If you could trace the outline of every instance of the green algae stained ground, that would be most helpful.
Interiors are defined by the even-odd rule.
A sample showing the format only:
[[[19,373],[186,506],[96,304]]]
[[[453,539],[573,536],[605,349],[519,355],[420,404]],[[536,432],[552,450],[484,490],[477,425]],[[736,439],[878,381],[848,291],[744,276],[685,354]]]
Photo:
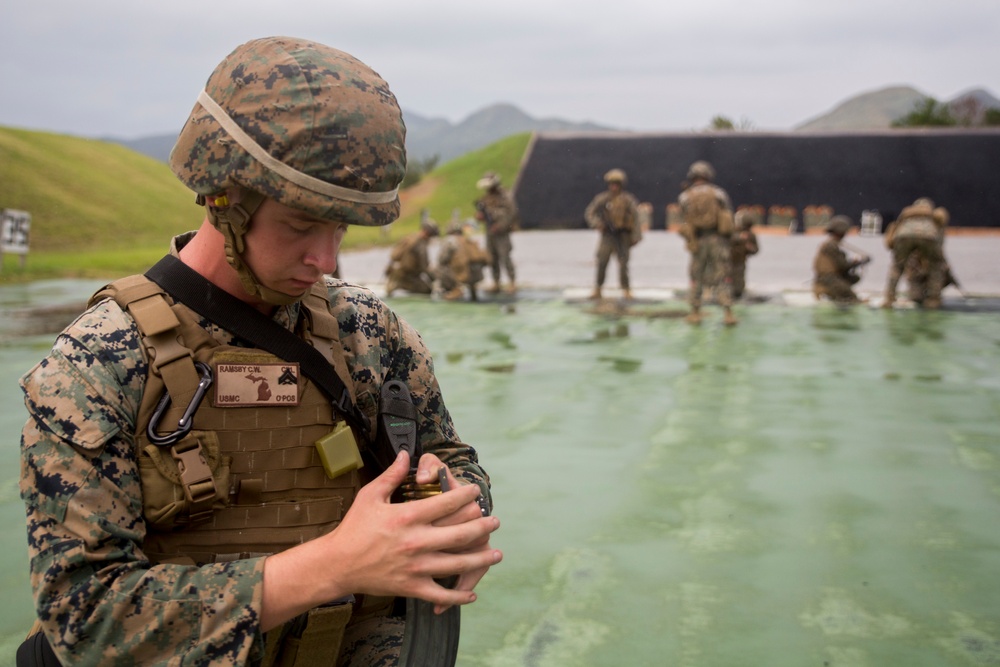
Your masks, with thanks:
[[[497,514],[504,524],[494,540],[506,557],[480,585],[480,601],[464,610],[459,664],[472,667],[625,665],[881,667],[881,666],[1000,665],[1000,313],[933,313],[761,305],[739,307],[740,326],[726,330],[716,309],[695,329],[672,317],[608,318],[560,301],[522,301],[509,308],[491,304],[446,304],[399,297],[392,306],[420,330],[432,351],[450,410],[464,439],[476,445],[493,481]],[[15,380],[43,354],[51,335],[7,340],[0,349],[7,438],[0,489],[3,585],[8,603],[0,613],[0,660],[9,655],[30,622],[22,510],[17,494],[17,439],[24,416]]]
[[[464,439],[476,445],[493,480],[497,513],[504,524],[494,541],[506,557],[480,586],[481,600],[464,611],[460,664],[496,667],[519,665],[849,666],[1000,665],[1000,314],[887,312],[862,308],[755,306],[738,309],[743,322],[733,330],[720,326],[718,311],[709,310],[705,325],[693,328],[676,318],[602,318],[568,303],[519,302],[512,313],[491,305],[448,305],[401,299],[395,305],[422,333],[435,355],[445,396]]]

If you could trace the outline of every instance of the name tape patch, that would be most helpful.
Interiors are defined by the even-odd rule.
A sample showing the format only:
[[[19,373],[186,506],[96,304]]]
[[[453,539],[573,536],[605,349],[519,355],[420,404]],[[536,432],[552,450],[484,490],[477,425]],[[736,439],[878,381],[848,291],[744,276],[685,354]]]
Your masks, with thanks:
[[[213,404],[217,407],[297,406],[300,400],[298,390],[299,368],[297,363],[280,362],[282,363],[219,363],[216,368],[215,389]]]

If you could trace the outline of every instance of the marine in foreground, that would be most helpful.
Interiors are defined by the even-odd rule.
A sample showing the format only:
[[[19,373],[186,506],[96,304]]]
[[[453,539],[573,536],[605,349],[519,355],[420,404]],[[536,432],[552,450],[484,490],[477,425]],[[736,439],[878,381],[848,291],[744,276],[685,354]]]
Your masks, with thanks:
[[[503,555],[489,544],[499,522],[484,511],[491,506],[489,482],[474,449],[459,439],[433,372],[433,361],[416,331],[366,289],[323,277],[335,271],[337,252],[349,225],[385,225],[399,215],[398,185],[405,171],[404,130],[399,106],[384,80],[351,55],[314,42],[280,37],[250,41],[234,50],[212,73],[175,145],[170,165],[206,209],[200,229],[173,239],[170,254],[147,274],[115,281],[93,297],[91,307],[58,336],[50,353],[21,380],[29,416],[22,435],[21,495],[26,505],[29,552],[39,631],[63,665],[394,665],[402,643],[403,621],[394,611],[397,596],[425,600],[438,612],[475,601],[474,586]],[[411,435],[424,453],[416,462],[380,447],[378,418],[397,408],[410,415]],[[411,487],[443,481],[448,491],[410,502],[392,503],[409,475]],[[406,400],[385,394],[402,386]]]

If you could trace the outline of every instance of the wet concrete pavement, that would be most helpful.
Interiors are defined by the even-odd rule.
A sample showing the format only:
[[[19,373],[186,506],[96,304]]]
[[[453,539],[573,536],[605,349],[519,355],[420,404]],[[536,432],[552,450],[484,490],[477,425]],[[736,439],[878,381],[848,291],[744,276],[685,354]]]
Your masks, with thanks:
[[[476,589],[481,601],[463,609],[459,664],[465,667],[650,665],[799,667],[803,665],[948,667],[1000,664],[1000,629],[997,622],[999,544],[995,527],[1000,504],[998,313],[888,313],[866,308],[786,308],[783,304],[811,304],[811,259],[823,236],[761,235],[761,254],[750,261],[749,286],[767,302],[744,307],[739,328],[722,327],[716,314],[700,328],[666,317],[603,318],[565,297],[592,288],[594,232],[521,232],[513,239],[522,288],[515,309],[394,297],[392,307],[418,329],[436,358],[435,370],[462,439],[475,445],[492,480],[496,511],[504,524],[493,542],[505,556]],[[0,570],[7,572],[0,621],[0,664],[9,664],[32,619],[17,445],[0,450]],[[634,253],[635,291],[652,302],[686,288],[687,256],[677,235],[652,231]],[[955,236],[945,247],[957,275],[975,301],[1000,302],[1000,236]],[[16,381],[51,345],[51,336],[23,333],[0,344],[0,397],[10,408],[0,416],[7,443],[16,443],[25,418]],[[4,287],[0,304],[10,314],[84,298],[98,285],[68,281]],[[380,289],[388,248],[343,255],[344,277]],[[875,257],[859,287],[862,293],[879,294],[889,265],[881,237],[850,237],[848,243]],[[963,300],[951,287],[949,302]],[[681,300],[664,309],[684,310]]]
[[[594,281],[597,234],[589,230],[564,230],[560,231],[522,231],[513,236],[513,253],[520,288],[530,293],[592,288]],[[760,252],[748,260],[747,287],[750,296],[771,297],[785,293],[808,295],[811,291],[812,263],[816,250],[826,237],[821,234],[791,235],[764,230],[758,233]],[[1000,296],[1000,229],[992,232],[956,233],[946,239],[945,253],[962,288],[948,287],[945,293],[946,302],[961,299],[963,293],[969,296]],[[657,230],[646,233],[642,242],[634,248],[630,262],[633,290],[640,299],[645,291],[682,290],[687,288],[688,255],[680,237],[672,232]],[[882,236],[860,236],[853,233],[844,240],[847,250],[870,255],[872,259],[856,289],[859,295],[880,299],[888,273],[891,257]],[[383,271],[388,261],[389,248],[379,248],[346,253],[341,256],[341,272],[345,279],[379,289],[384,283]],[[616,262],[614,258],[609,266],[606,286],[610,296],[618,286]]]

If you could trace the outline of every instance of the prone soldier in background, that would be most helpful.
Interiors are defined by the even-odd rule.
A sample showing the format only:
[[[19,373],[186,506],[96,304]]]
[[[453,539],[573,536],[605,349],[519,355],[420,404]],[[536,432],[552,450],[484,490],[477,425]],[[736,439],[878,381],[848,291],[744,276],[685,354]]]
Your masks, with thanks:
[[[603,177],[608,188],[594,197],[585,210],[584,218],[588,226],[601,232],[596,255],[596,283],[591,299],[601,299],[608,265],[612,255],[616,256],[619,269],[619,284],[623,291],[623,297],[627,300],[632,298],[630,286],[629,261],[631,248],[641,237],[641,231],[638,208],[639,202],[633,194],[624,190],[627,177],[624,171],[616,168],[608,171]]]
[[[200,229],[174,238],[170,253],[146,274],[116,281],[93,296],[89,309],[57,337],[51,352],[21,379],[29,417],[22,432],[22,483],[37,623],[18,664],[39,664],[30,648],[48,643],[48,657],[64,665],[330,666],[395,664],[404,642],[404,622],[393,613],[394,597],[420,598],[442,611],[475,601],[474,586],[502,554],[488,545],[498,522],[484,513],[490,487],[474,450],[459,439],[444,403],[428,351],[416,331],[367,289],[323,276],[332,273],[347,225],[386,225],[399,215],[398,186],[405,172],[404,127],[397,100],[379,75],[349,54],[305,40],[276,37],[250,41],[234,50],[211,74],[172,152],[169,165],[206,209]],[[390,404],[385,390],[406,387],[414,439],[425,452],[418,460],[381,450],[372,427]],[[393,505],[391,498],[410,473],[417,485],[444,479],[449,490],[431,497]],[[451,588],[437,582],[457,575]]]
[[[888,277],[883,308],[892,308],[896,298],[896,288],[911,259],[913,265],[922,268],[922,274],[918,279],[922,287],[922,306],[929,309],[939,308],[941,304],[941,294],[949,273],[943,251],[944,232],[950,217],[948,211],[942,207],[935,207],[933,201],[927,198],[919,198],[912,205],[905,207],[898,217],[886,230],[885,243],[892,252],[892,263]]]
[[[689,294],[690,312],[686,319],[689,323],[698,324],[702,321],[701,308],[704,290],[709,287],[714,291],[715,297],[724,310],[724,325],[734,326],[739,322],[732,312],[731,255],[730,238],[734,231],[734,218],[728,193],[713,182],[715,178],[715,169],[707,161],[696,161],[688,168],[686,185],[678,198],[682,219],[680,233],[686,241],[686,246],[691,255],[689,270],[690,283]]]
[[[512,197],[502,186],[499,174],[491,171],[486,173],[476,184],[478,189],[483,190],[484,194],[475,201],[476,218],[485,224],[486,250],[490,258],[490,270],[493,282],[488,291],[495,293],[500,292],[502,271],[505,271],[509,282],[506,291],[512,295],[516,290],[516,272],[512,257],[512,248],[511,233],[520,229],[520,214]]]

